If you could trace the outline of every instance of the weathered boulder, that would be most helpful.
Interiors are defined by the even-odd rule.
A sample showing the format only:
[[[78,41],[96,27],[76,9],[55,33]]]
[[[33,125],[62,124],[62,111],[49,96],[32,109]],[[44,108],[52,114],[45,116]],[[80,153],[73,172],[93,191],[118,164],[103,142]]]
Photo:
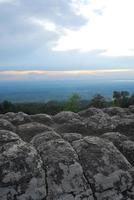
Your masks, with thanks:
[[[129,140],[129,138],[124,135],[121,134],[117,132],[113,132],[111,133],[106,133],[102,135],[102,138],[108,139],[109,141],[113,142],[113,143],[120,151],[127,159],[131,164],[132,165],[134,166],[134,142]]]
[[[134,166],[134,142],[129,140],[125,140],[127,141],[122,142],[122,144],[118,147],[122,153],[127,159],[129,162],[130,163],[132,163],[130,164]]]
[[[88,129],[87,124],[85,122],[78,120],[80,121],[78,121],[67,123],[60,124],[59,126],[55,127],[55,131],[59,133],[59,134],[66,133],[74,133],[72,132],[76,133],[79,133],[83,135],[89,135],[90,131],[90,129]]]
[[[109,114],[111,116],[118,115],[123,117],[124,116],[131,113],[129,111],[127,108],[113,107],[107,107],[109,108],[105,108],[104,107],[103,112]]]
[[[45,172],[43,169],[41,159],[34,147],[22,141],[15,133],[7,131],[2,131],[1,129],[0,134],[0,200],[40,200],[45,199],[47,194],[46,191],[46,186],[45,179],[46,181]]]
[[[128,137],[119,133],[120,132],[107,132],[109,133],[104,133],[101,137],[105,139],[107,139],[112,142],[113,142],[114,145],[117,146],[121,144],[123,142],[129,139],[128,138]]]
[[[47,133],[43,133],[36,136],[33,139],[31,143],[34,144],[40,154],[42,159],[44,163],[44,167],[46,168],[47,180],[48,195],[47,199],[50,200],[94,200],[90,186],[87,182],[86,178],[84,175],[83,170],[80,164],[79,163],[78,157],[76,153],[69,143],[60,138],[56,133],[49,132],[49,134]]]
[[[0,114],[0,119],[5,119],[9,121],[10,121],[10,119],[14,118],[16,114],[13,112],[8,112],[4,114]]]
[[[4,145],[5,143],[17,141],[21,141],[19,136],[15,133],[11,131],[5,130],[0,130],[0,146]]]
[[[31,122],[31,119],[29,115],[22,112],[18,112],[15,116],[11,121],[14,125],[19,125]]]
[[[134,134],[134,113],[127,109],[114,108],[102,109],[90,108],[77,114],[72,112],[62,112],[54,116],[50,116],[45,114],[29,115],[22,113],[9,113],[0,115],[0,200],[134,200]]]
[[[24,124],[32,121],[31,120],[31,119],[29,115],[22,112],[15,113],[11,112],[7,112],[9,113],[4,114],[1,118],[8,120],[10,122],[15,125],[19,125]]]
[[[118,118],[112,117],[111,118],[108,114],[102,113],[104,114],[96,114],[90,117],[91,118],[86,118],[84,119],[84,123],[85,123],[89,134],[87,135],[101,135],[103,133],[108,132],[114,130],[119,122],[118,123]]]
[[[70,133],[74,132],[79,133],[85,136],[90,135],[100,135],[106,132],[113,131],[114,131],[119,123],[119,118],[117,117],[111,117],[107,114],[103,113],[99,114],[96,114],[90,117],[75,121],[71,121],[67,123],[59,124],[59,125],[55,127],[55,131],[61,134],[62,133],[70,132]]]
[[[102,200],[106,199],[111,200],[130,200],[134,199],[133,182],[133,169],[132,167],[126,159],[117,149],[113,144],[97,137],[84,137],[86,138],[73,142],[73,146],[75,149],[78,155],[79,159],[79,161],[84,171],[85,176],[88,181],[89,182],[96,200]]]
[[[6,130],[13,131],[13,133],[16,129],[14,125],[8,121],[4,119],[0,119],[0,130]]]
[[[130,117],[126,117],[122,118],[118,121],[118,123],[115,128],[114,131],[120,132],[121,133],[129,137],[133,140],[134,140],[134,133],[133,135],[134,131],[134,117],[132,114]]]
[[[79,112],[78,114],[82,117],[87,117],[88,118],[94,115],[100,114],[98,115],[103,115],[103,111],[101,109],[92,107],[90,108],[89,108],[85,110]]]
[[[18,135],[25,141],[28,141],[29,142],[32,138],[33,137],[36,135],[45,131],[50,131],[53,129],[43,124],[41,124],[37,122],[30,122],[32,123],[28,123],[21,125],[18,126],[17,131]]]
[[[130,105],[132,106],[128,106],[130,107],[128,108],[131,113],[134,113],[134,105]]]
[[[52,125],[54,123],[51,116],[46,114],[36,114],[34,115],[30,115],[30,116],[32,120],[33,121],[41,123],[47,125]]]
[[[57,133],[54,131],[47,131],[42,133],[41,133],[33,137],[30,143],[38,149],[40,146],[40,145],[48,142],[52,140],[61,139],[61,136]]]
[[[69,111],[63,111],[59,113],[54,116],[53,115],[53,119],[55,122],[60,124],[61,123],[68,123],[73,121],[74,122],[80,119],[80,116],[76,113]]]
[[[70,143],[72,143],[74,141],[79,140],[83,138],[81,134],[77,133],[65,133],[61,134],[62,138]]]

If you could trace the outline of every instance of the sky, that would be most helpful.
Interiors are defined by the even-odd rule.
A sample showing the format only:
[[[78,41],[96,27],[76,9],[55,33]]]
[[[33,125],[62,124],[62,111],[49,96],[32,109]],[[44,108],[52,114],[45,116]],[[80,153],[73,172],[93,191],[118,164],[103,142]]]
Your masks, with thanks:
[[[0,0],[0,79],[9,79],[36,78],[71,77],[76,77],[89,75],[91,77],[108,76],[115,77],[115,74],[120,79],[134,80],[134,28],[133,24],[134,14],[134,0]]]

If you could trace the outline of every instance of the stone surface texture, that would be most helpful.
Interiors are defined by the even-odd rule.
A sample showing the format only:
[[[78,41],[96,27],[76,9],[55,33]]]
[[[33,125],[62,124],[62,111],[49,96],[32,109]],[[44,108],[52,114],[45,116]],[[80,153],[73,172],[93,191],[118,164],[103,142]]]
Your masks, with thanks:
[[[10,112],[5,114],[0,114],[0,200],[134,200],[134,105],[127,108],[123,108],[113,107],[101,109],[93,108],[89,108],[78,113],[74,113],[69,111],[60,112],[54,116],[43,114],[29,115],[21,112],[17,113]]]

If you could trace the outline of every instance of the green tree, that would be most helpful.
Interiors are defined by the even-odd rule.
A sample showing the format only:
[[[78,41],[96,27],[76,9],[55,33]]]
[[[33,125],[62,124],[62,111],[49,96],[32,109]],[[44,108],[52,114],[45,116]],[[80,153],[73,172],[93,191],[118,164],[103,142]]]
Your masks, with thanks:
[[[6,101],[3,101],[1,105],[2,109],[2,111],[3,113],[10,112],[14,110],[14,106],[13,103],[10,102],[10,101],[4,100]]]
[[[130,95],[128,91],[114,91],[113,94],[113,106],[128,107],[129,105],[129,95]]]
[[[113,94],[113,106],[120,106],[121,93],[118,91],[114,91]]]
[[[129,99],[129,105],[134,105],[134,93],[132,94],[131,95]]]
[[[65,104],[65,110],[74,112],[78,112],[80,109],[80,102],[81,98],[79,94],[76,93],[71,96],[69,98]]]
[[[97,94],[91,99],[90,103],[90,107],[91,106],[99,108],[102,108],[107,107],[108,103],[104,96],[100,95],[101,94]]]

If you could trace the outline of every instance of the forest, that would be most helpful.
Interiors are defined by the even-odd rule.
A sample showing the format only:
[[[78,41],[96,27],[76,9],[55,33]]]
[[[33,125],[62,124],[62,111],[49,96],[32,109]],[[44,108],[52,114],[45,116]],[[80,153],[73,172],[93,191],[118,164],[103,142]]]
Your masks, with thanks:
[[[113,94],[111,99],[105,97],[100,94],[97,94],[90,99],[88,100],[84,100],[79,94],[75,93],[70,96],[66,101],[54,101],[56,100],[45,102],[32,102],[30,103],[28,102],[14,103],[10,101],[6,100],[0,102],[0,113],[3,114],[7,112],[23,112],[29,114],[33,114],[44,113],[52,115],[54,115],[61,111],[67,111],[78,112],[89,107],[103,108],[108,107],[115,107],[120,106],[118,107],[126,108],[130,106],[130,105],[134,105],[134,93],[131,94],[127,91],[113,91]]]

